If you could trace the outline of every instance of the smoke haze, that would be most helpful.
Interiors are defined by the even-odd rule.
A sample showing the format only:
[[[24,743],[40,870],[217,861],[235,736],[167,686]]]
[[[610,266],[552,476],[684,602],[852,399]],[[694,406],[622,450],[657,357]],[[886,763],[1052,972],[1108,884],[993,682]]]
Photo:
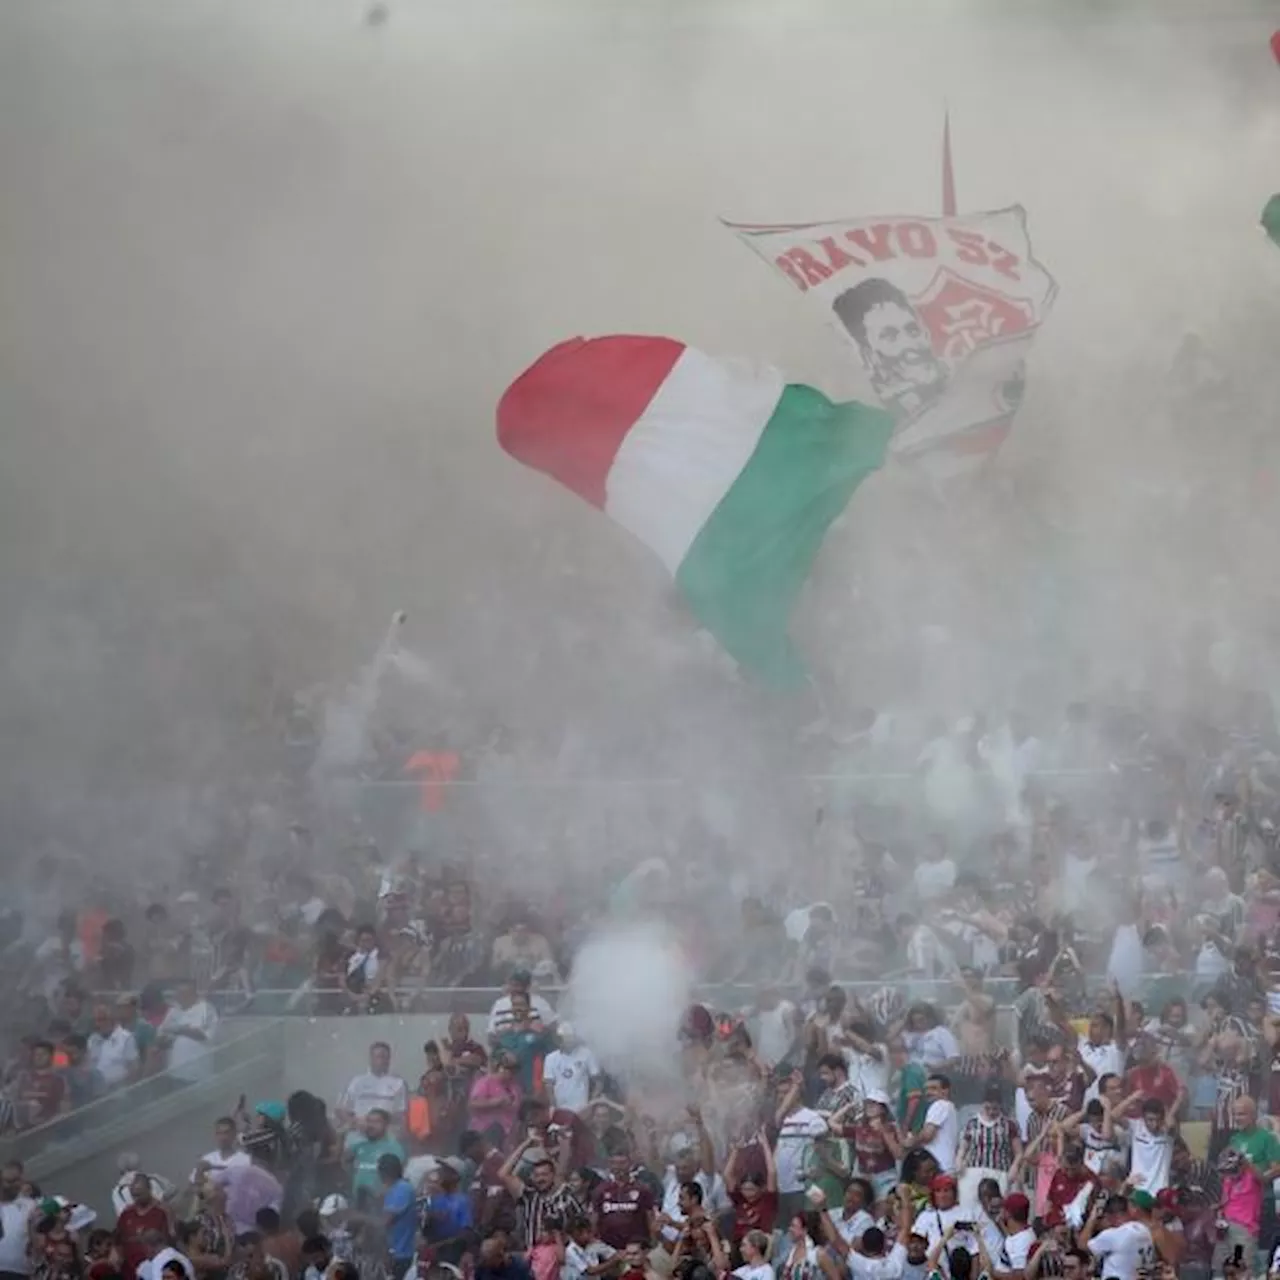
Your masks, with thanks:
[[[786,713],[735,680],[683,615],[657,562],[610,522],[499,453],[492,412],[503,386],[544,348],[573,333],[668,332],[712,352],[763,357],[833,393],[858,389],[848,351],[715,221],[938,211],[941,113],[950,105],[961,209],[1025,205],[1036,250],[1062,289],[1029,368],[1028,396],[994,477],[972,501],[941,509],[892,469],[868,482],[826,545],[795,627],[836,715],[862,706],[924,716],[1021,707],[1046,717],[1092,690],[1149,691],[1160,710],[1186,710],[1197,691],[1276,688],[1273,497],[1274,411],[1280,379],[1272,338],[1280,261],[1254,224],[1280,177],[1280,77],[1267,52],[1271,6],[1228,0],[1106,7],[1090,4],[754,2],[392,4],[381,26],[347,0],[42,2],[0,6],[1,362],[5,437],[0,499],[0,740],[10,856],[57,849],[107,868],[163,866],[218,841],[227,811],[278,797],[271,724],[300,689],[348,686],[401,606],[410,657],[389,673],[395,733],[463,746],[511,731],[514,775],[732,780],[788,765]],[[805,807],[731,790],[732,800],[591,794],[574,807],[581,841],[645,856],[694,815],[721,839],[776,853]],[[565,809],[521,794],[520,822],[493,819],[504,840],[543,840]]]

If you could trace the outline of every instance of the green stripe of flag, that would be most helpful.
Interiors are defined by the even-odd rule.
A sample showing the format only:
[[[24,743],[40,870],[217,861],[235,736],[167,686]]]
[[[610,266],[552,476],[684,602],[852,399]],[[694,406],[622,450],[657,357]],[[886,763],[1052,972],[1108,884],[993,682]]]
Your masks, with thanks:
[[[785,389],[748,462],[694,540],[676,574],[676,581],[698,618],[735,659],[781,689],[802,684],[806,673],[788,635],[789,616],[830,524],[840,515],[860,482],[883,464],[894,423],[886,412],[857,402],[834,403],[814,388],[792,384]]]

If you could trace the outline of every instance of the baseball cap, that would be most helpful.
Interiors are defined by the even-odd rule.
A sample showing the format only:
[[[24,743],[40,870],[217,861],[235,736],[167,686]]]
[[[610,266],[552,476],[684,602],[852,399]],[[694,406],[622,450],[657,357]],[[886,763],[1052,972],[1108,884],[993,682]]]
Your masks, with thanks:
[[[1155,1199],[1150,1192],[1140,1189],[1132,1192],[1130,1196],[1130,1202],[1143,1211],[1150,1211],[1155,1205]]]
[[[319,1207],[318,1213],[323,1217],[330,1217],[340,1212],[347,1210],[349,1206],[346,1198],[339,1194],[330,1194],[324,1198]]]
[[[1030,1212],[1030,1202],[1027,1196],[1020,1193],[1014,1193],[1005,1197],[1003,1204],[1004,1211],[1014,1217],[1023,1218]]]
[[[948,1174],[939,1174],[933,1178],[930,1184],[930,1190],[934,1192],[947,1189],[954,1189],[958,1186],[955,1178]]]

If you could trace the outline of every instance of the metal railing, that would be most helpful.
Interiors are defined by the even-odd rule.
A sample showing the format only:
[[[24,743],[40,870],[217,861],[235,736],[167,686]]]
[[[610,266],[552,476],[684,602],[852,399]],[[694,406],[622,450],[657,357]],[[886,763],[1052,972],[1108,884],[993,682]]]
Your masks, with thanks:
[[[211,993],[207,998],[225,1015],[261,1017],[336,1017],[363,1016],[355,1007],[342,1010],[332,1006],[342,993],[310,990],[305,984],[295,989],[267,988],[256,990],[246,1001],[245,993]],[[448,987],[414,986],[393,988],[394,1007],[380,1010],[385,1013],[443,1015],[461,1012],[470,1015],[486,1014],[506,990],[498,986],[468,986]],[[959,1003],[965,993],[960,981],[891,974],[875,979],[844,979],[837,974],[832,979],[853,999],[867,1000],[888,986],[901,993],[906,1004],[926,1002],[945,1008]],[[1174,974],[1142,974],[1136,996],[1152,1014],[1171,998],[1199,999],[1213,984],[1190,971]],[[697,984],[691,989],[691,998],[717,1009],[733,1011],[752,1005],[762,985],[759,981]],[[1016,977],[987,977],[983,990],[1001,1007],[1010,1007],[1024,988]],[[1085,976],[1086,994],[1093,999],[1107,991],[1109,982],[1103,974]],[[540,985],[537,992],[555,1005],[569,992],[567,986]],[[795,999],[800,992],[783,987],[784,993]]]
[[[73,1159],[79,1162],[123,1144],[142,1128],[156,1127],[190,1112],[194,1108],[226,1100],[229,1093],[228,1081],[279,1068],[284,1052],[283,1029],[278,1019],[237,1032],[190,1062],[145,1078],[43,1124],[25,1130],[0,1141],[0,1162],[22,1160],[30,1177],[40,1178]]]

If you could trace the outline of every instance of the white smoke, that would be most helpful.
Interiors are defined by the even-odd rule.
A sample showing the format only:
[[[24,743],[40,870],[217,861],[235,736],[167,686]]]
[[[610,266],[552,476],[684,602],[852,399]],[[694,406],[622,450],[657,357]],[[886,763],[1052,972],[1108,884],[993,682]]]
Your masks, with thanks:
[[[658,1078],[675,1070],[679,1020],[690,999],[692,973],[673,936],[658,923],[618,923],[605,926],[593,934],[578,953],[570,981],[568,1007],[580,1038],[593,1049],[603,1066],[611,1072],[624,1072],[630,1077]]]

